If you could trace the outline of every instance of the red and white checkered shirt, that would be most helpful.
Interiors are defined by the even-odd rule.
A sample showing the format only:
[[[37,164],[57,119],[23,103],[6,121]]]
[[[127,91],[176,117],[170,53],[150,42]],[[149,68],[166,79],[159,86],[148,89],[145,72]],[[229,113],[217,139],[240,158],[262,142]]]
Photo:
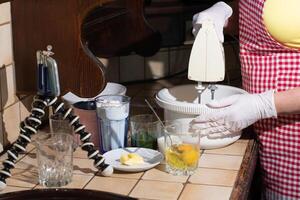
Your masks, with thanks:
[[[249,93],[259,93],[272,89],[278,92],[297,87],[300,87],[300,51],[289,49],[284,47],[270,37],[265,29],[262,18],[263,9],[265,0],[240,0],[240,57],[242,66],[243,86]],[[254,126],[259,137],[260,149],[260,156],[266,189],[265,198],[274,200],[279,199],[288,200],[300,199],[300,115],[282,115],[275,119],[268,119],[257,122]]]

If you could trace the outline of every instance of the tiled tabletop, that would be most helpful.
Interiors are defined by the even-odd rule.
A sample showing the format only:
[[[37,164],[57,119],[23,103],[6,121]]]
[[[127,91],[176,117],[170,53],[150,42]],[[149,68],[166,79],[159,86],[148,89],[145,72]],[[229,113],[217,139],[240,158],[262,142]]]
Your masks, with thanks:
[[[73,181],[63,188],[90,189],[111,192],[141,199],[159,199],[174,200],[178,199],[183,200],[195,199],[216,200],[214,199],[222,200],[229,199],[241,165],[246,148],[248,144],[248,140],[239,140],[233,144],[224,148],[213,150],[204,150],[200,158],[199,167],[193,175],[189,176],[174,176],[167,173],[164,170],[165,165],[163,163],[152,169],[145,172],[133,173],[116,172],[110,177],[103,177],[98,174],[97,169],[94,168],[91,160],[87,159],[86,153],[78,148],[74,153],[74,168]],[[12,170],[12,177],[7,180],[7,187],[2,193],[24,190],[39,189],[44,188],[38,184],[37,175],[37,167],[35,150],[31,145],[28,148],[29,153],[20,157],[16,164],[16,168]],[[3,155],[0,159],[1,161],[5,159],[7,155]]]
[[[87,159],[87,154],[78,148],[74,154],[74,170],[73,181],[64,188],[89,189],[111,192],[141,199],[177,200],[175,199],[186,200],[202,199],[209,200],[222,200],[229,199],[235,183],[238,178],[238,170],[240,169],[247,146],[250,140],[239,140],[233,144],[224,148],[203,151],[199,163],[199,167],[194,175],[190,176],[172,176],[164,171],[165,164],[158,165],[158,166],[145,172],[137,173],[128,173],[116,172],[110,177],[101,177],[97,172],[93,165],[92,161]],[[153,82],[141,83],[127,85],[127,95],[132,97],[131,104],[131,115],[147,113],[152,112],[143,100],[147,98],[154,107],[160,116],[163,117],[163,110],[156,105],[154,98],[156,92],[163,88],[168,88],[180,84],[194,83],[186,79],[186,75],[169,79],[164,79]],[[32,145],[29,145],[27,150],[30,152],[25,155],[21,155],[16,165],[16,169],[12,170],[12,177],[7,180],[7,188],[0,193],[4,193],[23,190],[40,189],[41,187],[38,183],[37,178],[36,159],[35,150]],[[6,158],[6,153],[0,158],[0,162]]]

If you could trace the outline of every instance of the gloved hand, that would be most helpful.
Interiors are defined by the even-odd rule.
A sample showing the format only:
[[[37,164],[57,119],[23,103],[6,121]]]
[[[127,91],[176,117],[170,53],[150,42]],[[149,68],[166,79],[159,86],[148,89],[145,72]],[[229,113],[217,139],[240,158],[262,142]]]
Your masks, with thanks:
[[[224,41],[223,28],[227,25],[228,19],[232,14],[233,12],[231,7],[225,3],[221,1],[209,8],[203,11],[198,13],[193,16],[193,30],[192,32],[195,37],[197,35],[202,23],[207,20],[211,20],[214,24],[219,40],[223,43]]]
[[[261,119],[269,118],[273,117],[277,118],[277,112],[275,107],[274,98],[274,91],[268,91],[263,93],[257,94],[247,94],[233,95],[218,101],[211,102],[208,106],[215,109],[219,109],[215,111],[218,111],[205,115],[199,116],[191,122],[191,129],[198,130],[204,132],[204,134],[209,135],[216,134],[216,136],[231,134],[240,131]]]

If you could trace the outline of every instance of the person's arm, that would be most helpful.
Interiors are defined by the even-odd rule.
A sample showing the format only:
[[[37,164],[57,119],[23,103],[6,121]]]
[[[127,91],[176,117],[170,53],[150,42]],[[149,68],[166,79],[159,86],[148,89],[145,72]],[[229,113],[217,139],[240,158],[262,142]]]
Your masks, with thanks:
[[[200,129],[206,134],[216,134],[217,137],[221,134],[229,134],[234,133],[243,129],[249,126],[259,120],[264,119],[271,118],[275,118],[281,114],[300,114],[300,87],[299,87],[285,91],[275,93],[271,90],[267,91],[263,93],[255,94],[249,94],[233,95],[229,97],[222,99],[218,101],[214,101],[208,104],[208,106],[219,111],[208,114],[199,116],[193,120],[192,124],[192,128],[196,129]]]
[[[275,93],[274,98],[277,114],[296,114],[300,113],[300,87],[299,87],[287,91]]]

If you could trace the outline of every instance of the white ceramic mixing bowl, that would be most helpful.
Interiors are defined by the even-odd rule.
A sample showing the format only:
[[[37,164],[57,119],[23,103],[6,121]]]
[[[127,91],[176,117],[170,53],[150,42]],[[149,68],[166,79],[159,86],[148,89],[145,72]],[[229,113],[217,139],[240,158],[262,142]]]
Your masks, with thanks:
[[[194,118],[199,115],[205,115],[212,112],[215,112],[215,110],[208,107],[205,104],[211,101],[211,94],[210,90],[206,89],[202,94],[201,99],[202,104],[198,104],[198,99],[197,92],[194,85],[190,84],[191,85],[183,85],[177,86],[170,88],[165,88],[159,91],[156,96],[156,101],[158,105],[164,109],[164,116],[165,120],[179,120],[183,121],[188,126],[185,128],[189,128],[189,122]],[[238,132],[233,134],[224,136],[217,138],[211,138],[208,136],[201,137],[201,149],[210,149],[223,147],[230,144],[234,142],[240,138],[241,132]],[[216,100],[224,98],[232,95],[239,94],[243,94],[247,93],[247,92],[239,88],[223,85],[216,85],[218,89],[216,90],[214,95]]]

